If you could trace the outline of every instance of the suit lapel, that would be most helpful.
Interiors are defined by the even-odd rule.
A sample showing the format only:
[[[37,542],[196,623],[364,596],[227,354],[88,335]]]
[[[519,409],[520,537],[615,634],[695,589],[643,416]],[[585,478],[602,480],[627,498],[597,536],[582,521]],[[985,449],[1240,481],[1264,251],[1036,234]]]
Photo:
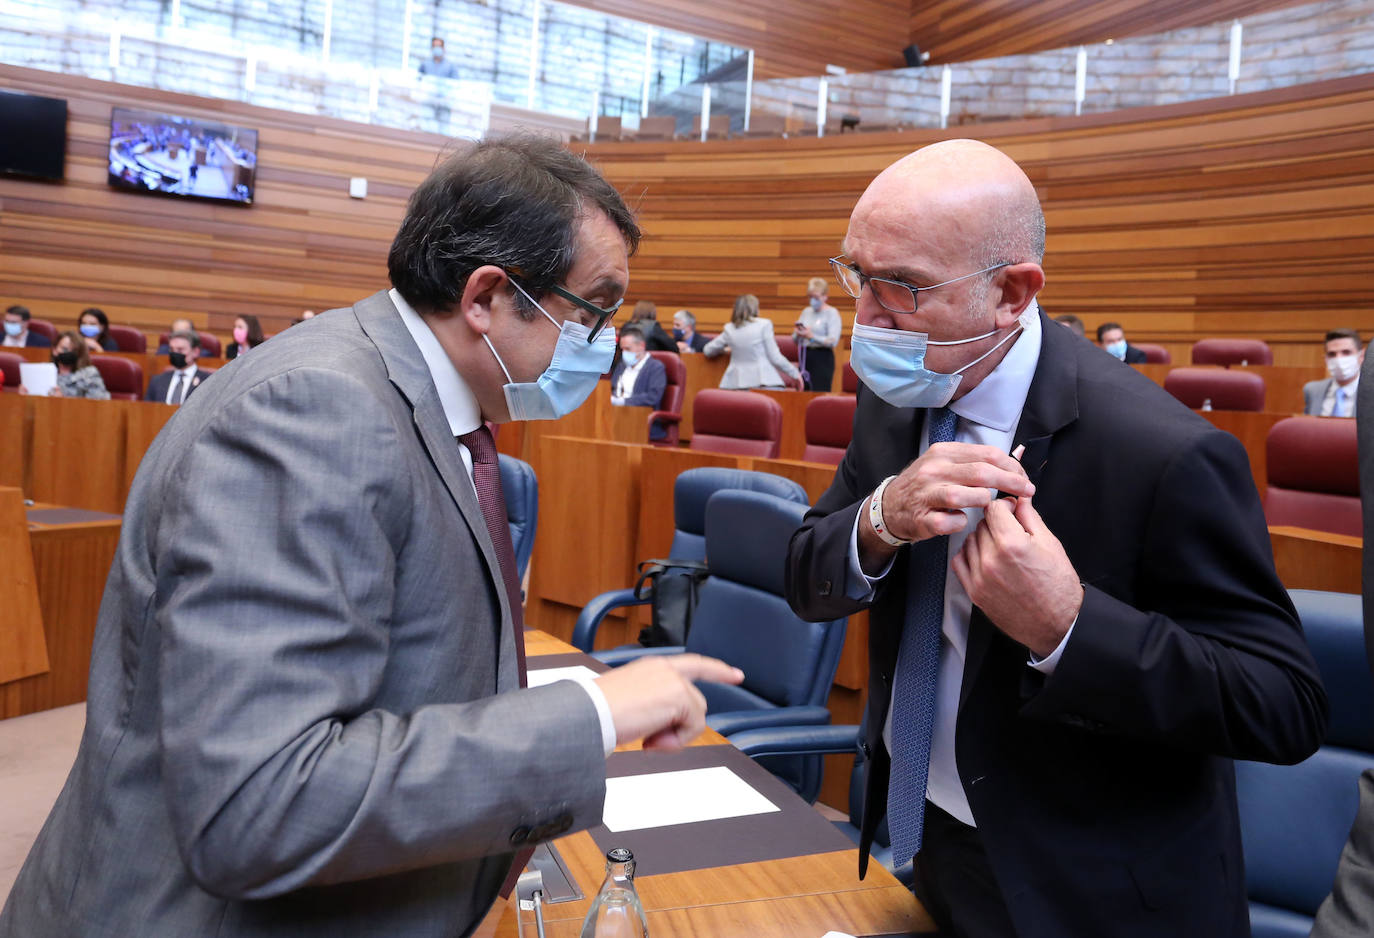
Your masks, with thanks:
[[[507,654],[501,635],[513,635],[513,623],[498,559],[478,503],[471,477],[463,463],[428,368],[409,331],[386,293],[380,292],[354,305],[354,310],[362,328],[377,347],[386,366],[389,378],[411,405],[415,425],[427,453],[481,551],[500,606],[501,617],[496,638],[499,658]]]
[[[1077,419],[1077,348],[1069,343],[1084,342],[1070,331],[1050,322],[1041,311],[1042,345],[1040,355],[1019,423],[1013,438],[1013,451],[1020,445],[1026,446],[1020,460],[1031,482],[1039,489],[1048,465],[1054,435]],[[961,710],[973,686],[996,630],[983,612],[975,606],[971,614],[964,673],[960,694]]]

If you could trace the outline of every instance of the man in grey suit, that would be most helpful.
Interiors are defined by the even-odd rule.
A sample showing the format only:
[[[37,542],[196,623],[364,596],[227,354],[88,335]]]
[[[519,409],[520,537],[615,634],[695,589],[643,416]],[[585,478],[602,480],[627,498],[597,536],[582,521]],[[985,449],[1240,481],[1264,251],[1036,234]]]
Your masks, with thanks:
[[[1359,808],[1349,839],[1342,853],[1332,892],[1318,910],[1311,938],[1367,938],[1374,933],[1374,771],[1365,771],[1359,779]],[[1372,373],[1360,385],[1357,423],[1364,536],[1367,544],[1374,536],[1374,361],[1364,360],[1361,371]],[[1374,551],[1365,551],[1363,563],[1363,614],[1367,657],[1374,669]]]
[[[679,747],[702,730],[705,705],[692,680],[738,681],[743,675],[715,660],[686,655],[618,669],[587,684],[564,681],[529,690],[518,686],[522,636],[479,498],[492,454],[483,421],[558,416],[581,403],[609,361],[613,331],[597,336],[623,295],[639,231],[616,191],[582,160],[548,141],[519,138],[481,142],[447,160],[415,193],[388,258],[393,289],[313,320],[229,365],[181,408],[147,453],[134,483],[96,631],[85,732],[74,768],[0,915],[5,938],[116,936],[451,936],[469,934],[488,910],[519,848],[601,820],[607,751],[639,737],[650,747]]]
[[[1304,386],[1304,414],[1317,416],[1356,417],[1361,365],[1365,358],[1359,333],[1352,329],[1335,329],[1325,335],[1325,356],[1328,378],[1307,382]]]

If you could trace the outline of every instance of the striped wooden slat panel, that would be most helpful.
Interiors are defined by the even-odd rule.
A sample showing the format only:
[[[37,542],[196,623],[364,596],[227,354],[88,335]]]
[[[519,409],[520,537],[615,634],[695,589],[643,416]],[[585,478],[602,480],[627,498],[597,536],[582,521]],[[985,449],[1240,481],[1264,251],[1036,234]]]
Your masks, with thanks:
[[[1221,22],[1278,8],[1299,5],[1310,0],[1211,0],[1205,4],[1186,0],[952,0],[933,0],[911,4],[909,39],[931,54],[930,63],[934,64],[1013,55],[1099,42],[1112,38],[1147,35]]]

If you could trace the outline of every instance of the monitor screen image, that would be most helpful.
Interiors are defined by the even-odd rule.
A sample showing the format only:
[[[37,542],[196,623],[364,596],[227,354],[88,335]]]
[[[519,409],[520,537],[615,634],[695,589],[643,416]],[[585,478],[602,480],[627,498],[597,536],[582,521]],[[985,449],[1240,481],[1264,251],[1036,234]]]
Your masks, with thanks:
[[[209,121],[124,108],[113,108],[109,149],[109,182],[113,187],[191,198],[252,204],[258,132]]]
[[[11,92],[0,92],[0,174],[5,174],[55,180],[63,180],[66,140],[67,102],[61,99]]]

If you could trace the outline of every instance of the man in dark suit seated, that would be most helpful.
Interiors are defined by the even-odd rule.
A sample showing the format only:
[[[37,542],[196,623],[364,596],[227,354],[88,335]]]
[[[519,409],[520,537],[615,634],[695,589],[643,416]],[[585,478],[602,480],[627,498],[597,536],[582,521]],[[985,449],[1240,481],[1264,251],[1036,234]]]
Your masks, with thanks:
[[[1100,325],[1097,330],[1097,337],[1098,345],[1114,357],[1129,364],[1145,363],[1147,359],[1146,353],[1142,350],[1131,346],[1126,342],[1123,329],[1118,323],[1108,322]]]
[[[182,404],[189,396],[212,373],[196,367],[200,349],[200,338],[193,332],[178,331],[171,334],[168,341],[171,370],[155,375],[149,382],[145,397],[146,401],[178,405]]]
[[[673,319],[673,334],[680,354],[693,353],[700,353],[710,340],[705,336],[697,333],[695,315],[683,308],[675,313]]]
[[[869,610],[869,671],[860,870],[885,810],[896,865],[915,857],[915,889],[945,933],[976,938],[1237,938],[1250,934],[1232,758],[1294,763],[1316,751],[1328,721],[1326,697],[1291,601],[1275,573],[1265,522],[1244,449],[1133,369],[1119,368],[1038,311],[1035,297],[1043,287],[1044,220],[1033,184],[1009,157],[980,142],[953,139],[918,150],[882,172],[858,201],[834,267],[841,285],[857,300],[851,362],[861,381],[852,441],[829,490],[821,496],[790,543],[786,580],[789,601],[807,619],[822,620]]]
[[[155,352],[156,355],[165,355],[169,354],[170,348],[170,340],[171,334],[180,333],[196,334],[194,327],[190,320],[185,318],[179,318],[173,320],[167,343],[160,343]]]
[[[28,327],[31,317],[30,309],[17,304],[8,307],[4,315],[4,333],[2,347],[51,347],[52,343],[46,336],[30,331]]]
[[[657,408],[661,402],[666,384],[666,370],[662,364],[647,353],[644,333],[637,326],[627,326],[621,330],[619,342],[621,355],[611,375],[612,390],[611,403],[616,406],[627,406]],[[650,439],[662,439],[665,435],[665,430],[656,423],[650,429]]]

